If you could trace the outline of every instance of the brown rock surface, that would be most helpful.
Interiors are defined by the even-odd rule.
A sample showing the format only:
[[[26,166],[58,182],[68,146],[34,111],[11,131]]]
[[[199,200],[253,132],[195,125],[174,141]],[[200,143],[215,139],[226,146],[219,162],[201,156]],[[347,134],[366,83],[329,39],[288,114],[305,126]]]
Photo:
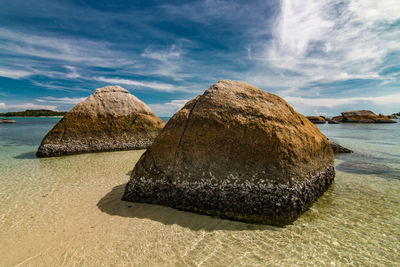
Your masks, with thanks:
[[[332,119],[326,118],[326,121],[330,124],[338,124],[341,122]]]
[[[339,122],[338,123],[342,121],[343,120],[343,116],[335,116],[334,118],[333,116],[331,120],[335,122]]]
[[[213,85],[201,95],[191,100],[170,119],[153,144],[143,155],[134,168],[130,180],[125,189],[124,200],[158,204],[195,212],[250,222],[283,225],[291,222],[326,190],[334,178],[333,153],[328,140],[310,121],[296,111],[281,98],[245,83],[225,80]]]
[[[386,116],[382,115],[377,115],[371,111],[367,110],[356,110],[354,111],[350,111],[342,112],[342,117],[339,122],[363,123],[395,123],[395,121],[391,120]],[[335,120],[336,117],[332,119]]]
[[[308,118],[312,123],[317,124],[322,124],[326,123],[326,121],[324,117],[320,116],[306,116],[307,120]]]
[[[144,103],[124,89],[118,86],[109,86],[97,89],[85,100],[81,102],[68,112],[65,115],[44,138],[38,150],[37,155],[41,157],[52,156],[90,152],[109,151],[135,149],[141,149],[149,147],[164,125],[164,122],[153,113]]]

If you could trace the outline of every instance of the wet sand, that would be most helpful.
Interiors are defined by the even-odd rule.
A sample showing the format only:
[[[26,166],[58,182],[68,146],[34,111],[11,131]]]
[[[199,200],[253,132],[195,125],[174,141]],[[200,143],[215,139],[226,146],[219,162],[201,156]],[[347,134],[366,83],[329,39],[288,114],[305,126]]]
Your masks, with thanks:
[[[120,200],[131,170],[143,151],[126,151],[122,152],[87,154],[54,158],[37,159],[28,152],[13,156],[6,165],[2,165],[2,178],[0,182],[0,256],[0,266],[199,266],[244,265],[261,266],[352,265],[393,265],[400,260],[398,253],[400,249],[400,181],[383,179],[372,175],[360,175],[338,172],[335,183],[315,204],[292,225],[283,228],[230,221],[176,210],[166,207],[145,204],[125,202]]]

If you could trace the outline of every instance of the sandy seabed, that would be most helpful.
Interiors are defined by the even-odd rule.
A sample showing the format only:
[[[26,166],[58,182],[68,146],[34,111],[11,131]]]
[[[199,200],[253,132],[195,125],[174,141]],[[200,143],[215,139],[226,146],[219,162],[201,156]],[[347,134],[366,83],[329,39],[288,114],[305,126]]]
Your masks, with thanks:
[[[133,151],[87,154],[54,158],[37,159],[33,156],[34,152],[21,154],[0,165],[0,266],[201,266],[242,265],[261,266],[352,265],[356,266],[375,265],[394,266],[400,262],[400,181],[383,179],[372,175],[360,175],[338,172],[335,183],[314,205],[293,224],[283,228],[224,220],[154,205],[125,202],[120,200],[131,170],[143,151]]]

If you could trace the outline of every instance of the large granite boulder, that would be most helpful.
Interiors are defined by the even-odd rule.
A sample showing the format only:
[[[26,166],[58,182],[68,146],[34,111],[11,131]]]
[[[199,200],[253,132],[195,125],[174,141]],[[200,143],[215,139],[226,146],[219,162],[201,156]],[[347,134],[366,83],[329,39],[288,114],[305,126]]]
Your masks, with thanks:
[[[155,115],[148,106],[124,89],[118,86],[109,86],[97,89],[85,100],[81,102],[68,112],[65,115],[44,138],[36,154],[40,157],[53,156],[91,152],[110,151],[136,149],[143,149],[149,147],[153,141],[165,124],[162,120]]]
[[[201,95],[191,100],[170,119],[153,144],[142,156],[135,166],[125,190],[123,200],[157,204],[200,213],[249,222],[278,225],[284,225],[291,222],[326,190],[334,178],[333,153],[328,140],[310,121],[296,111],[280,97],[263,91],[251,85],[241,82],[225,80],[213,85]]]
[[[348,123],[394,123],[396,122],[383,115],[377,115],[373,112],[369,110],[354,110],[356,111],[351,111],[341,112],[342,116],[338,116],[333,118],[333,120]]]

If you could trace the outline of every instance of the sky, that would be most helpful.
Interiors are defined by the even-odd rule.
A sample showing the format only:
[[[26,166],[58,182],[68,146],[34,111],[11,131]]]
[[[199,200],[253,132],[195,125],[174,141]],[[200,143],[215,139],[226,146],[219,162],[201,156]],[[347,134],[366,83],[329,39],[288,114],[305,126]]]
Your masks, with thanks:
[[[346,110],[369,109],[377,113],[391,114],[400,111],[400,0],[251,0],[206,0],[200,1],[106,0],[0,0],[0,112],[40,108],[66,111],[87,97],[97,88],[109,85],[121,85],[144,102],[159,116],[171,116],[189,100],[202,93],[212,84],[225,79],[244,81],[283,98],[299,112],[305,115],[337,115]]]

